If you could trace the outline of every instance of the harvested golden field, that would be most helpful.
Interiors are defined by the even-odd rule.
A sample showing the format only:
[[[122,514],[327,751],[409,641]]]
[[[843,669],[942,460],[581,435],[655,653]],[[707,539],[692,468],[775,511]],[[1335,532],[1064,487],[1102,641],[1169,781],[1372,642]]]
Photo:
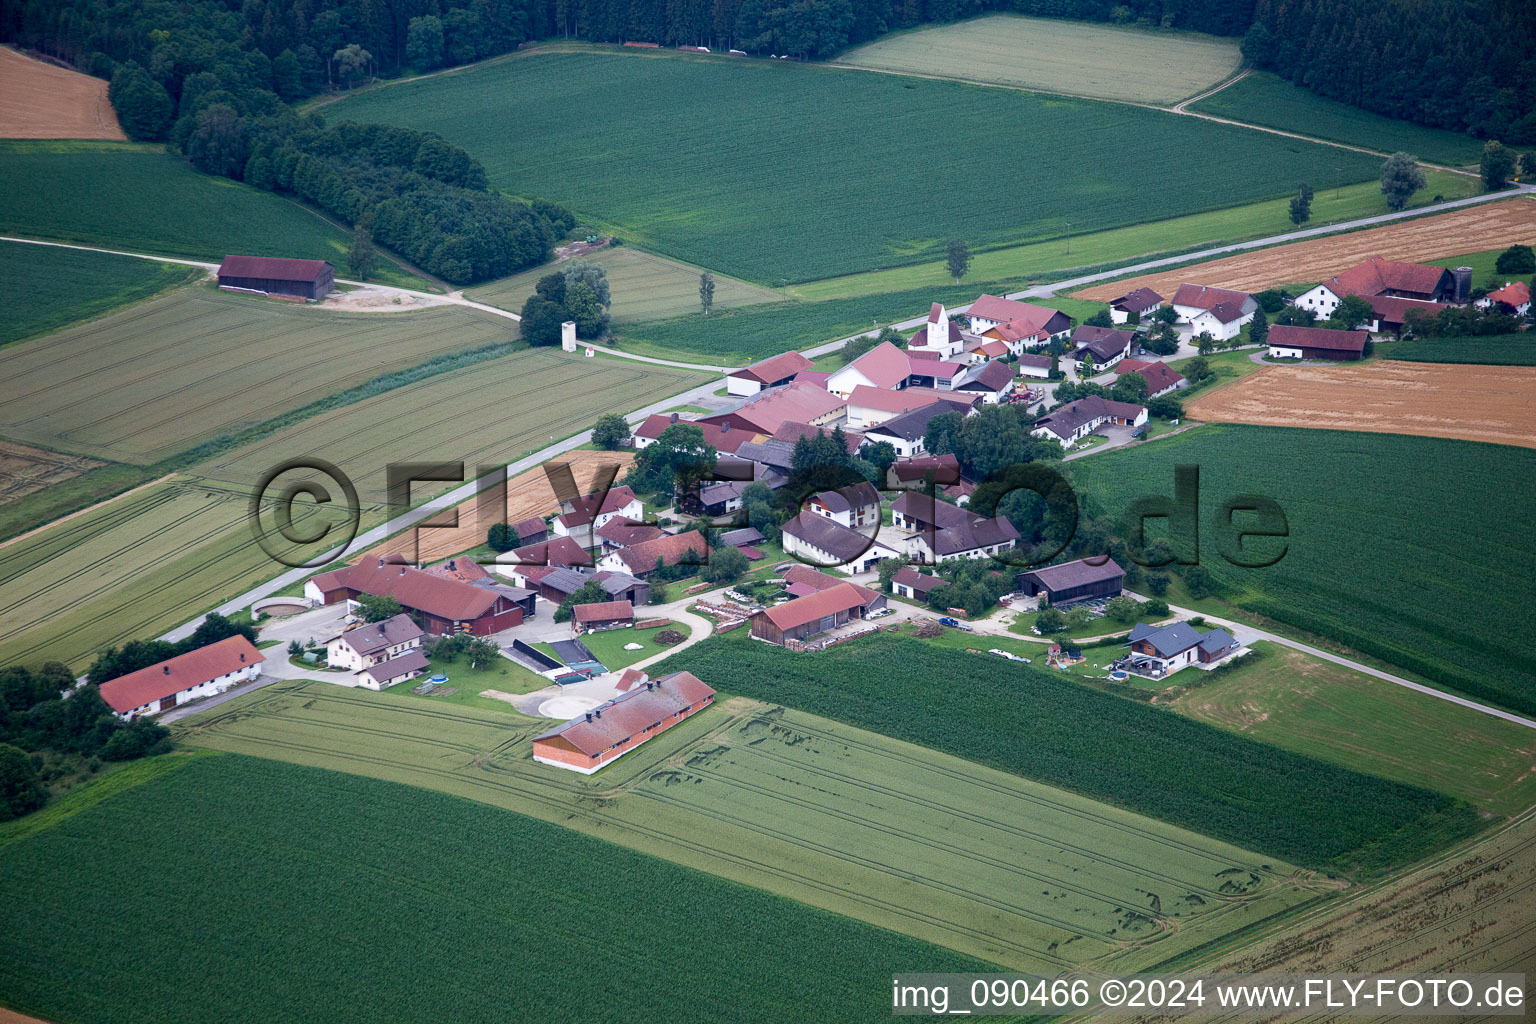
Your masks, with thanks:
[[[1271,366],[1193,401],[1186,407],[1189,418],[1205,421],[1401,434],[1469,440],[1536,448],[1536,424],[1529,411],[1536,406],[1536,367],[1500,367],[1379,361],[1358,365],[1318,366]]]
[[[478,497],[457,506],[458,527],[418,529],[419,560],[434,562],[479,546],[485,542],[487,526],[481,526],[477,512]],[[559,511],[556,495],[542,466],[511,478],[507,485],[507,523],[514,524],[527,518],[547,516]],[[575,450],[550,461],[568,463],[578,486],[585,492],[592,490],[595,474],[602,465],[619,465],[615,486],[622,480],[634,458],[632,451]],[[358,556],[355,561],[401,552],[402,537],[395,537]]]
[[[1168,298],[1185,281],[1253,292],[1285,284],[1321,281],[1373,255],[1405,261],[1424,261],[1521,243],[1536,244],[1536,202],[1526,197],[1484,204],[1430,217],[1337,235],[1302,241],[1098,285],[1073,293],[1074,298],[1107,301],[1144,285]]]
[[[126,140],[107,97],[106,81],[29,58],[9,48],[0,48],[0,138]]]
[[[0,503],[12,500],[96,467],[103,463],[83,457],[57,453],[27,445],[0,440]]]

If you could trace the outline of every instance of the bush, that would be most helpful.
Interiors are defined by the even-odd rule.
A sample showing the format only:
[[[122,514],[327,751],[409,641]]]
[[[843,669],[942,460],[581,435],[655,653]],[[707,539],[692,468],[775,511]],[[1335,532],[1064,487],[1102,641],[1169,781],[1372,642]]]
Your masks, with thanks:
[[[107,761],[128,761],[162,751],[170,746],[170,731],[166,728],[148,720],[140,719],[113,733],[100,754]]]
[[[42,806],[46,799],[46,794],[41,785],[33,761],[19,748],[10,744],[0,743],[0,822],[8,821],[26,814]]]

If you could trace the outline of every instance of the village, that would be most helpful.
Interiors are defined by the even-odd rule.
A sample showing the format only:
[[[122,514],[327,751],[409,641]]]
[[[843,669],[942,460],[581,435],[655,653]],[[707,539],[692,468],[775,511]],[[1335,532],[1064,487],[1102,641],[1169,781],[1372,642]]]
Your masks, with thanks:
[[[308,578],[298,595],[265,599],[252,607],[263,646],[286,643],[287,659],[238,634],[106,682],[101,695],[123,718],[151,717],[236,696],[277,678],[313,678],[374,691],[406,686],[423,695],[455,693],[453,673],[433,669],[434,657],[457,666],[504,658],[541,681],[523,692],[482,691],[528,715],[560,722],[532,741],[535,761],[589,774],[711,704],[716,691],[692,675],[654,667],[671,652],[714,634],[745,628],[753,640],[805,655],[882,630],[974,637],[974,649],[1120,684],[1167,685],[1176,673],[1211,671],[1247,653],[1241,627],[1216,624],[1125,587],[1128,569],[1105,556],[1021,562],[1033,542],[998,506],[987,516],[968,508],[986,474],[956,456],[952,440],[972,419],[1011,441],[1011,463],[1064,461],[1158,437],[1178,428],[1189,377],[1216,350],[1246,348],[1255,363],[1343,362],[1368,357],[1375,339],[1394,339],[1456,311],[1523,323],[1531,314],[1529,287],[1518,280],[1473,293],[1470,268],[1445,269],[1372,257],[1292,296],[1258,295],[1186,282],[1167,298],[1146,287],[1130,290],[1085,324],[1056,309],[984,293],[960,313],[936,303],[909,337],[888,329],[859,339],[837,367],[789,351],[725,374],[718,412],[652,414],[630,424],[619,445],[637,459],[626,482],[559,496],[558,508],[489,531],[504,543],[428,563],[378,551]],[[329,264],[232,256],[220,271],[220,287],[311,300],[330,286]],[[986,591],[980,607],[956,607],[954,594]],[[803,496],[788,515],[770,513],[785,495]],[[576,352],[575,324],[565,324],[562,348]]]

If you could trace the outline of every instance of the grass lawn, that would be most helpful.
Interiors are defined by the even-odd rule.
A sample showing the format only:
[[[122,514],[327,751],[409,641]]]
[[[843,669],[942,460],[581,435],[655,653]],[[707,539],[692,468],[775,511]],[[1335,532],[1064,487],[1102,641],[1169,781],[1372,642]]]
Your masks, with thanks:
[[[638,661],[664,652],[667,648],[653,642],[655,635],[667,628],[674,628],[670,622],[666,625],[642,629],[628,628],[589,633],[578,638],[608,670],[622,669]],[[640,643],[644,649],[637,651],[624,650],[625,644]],[[647,618],[643,606],[635,611],[637,620]],[[687,635],[687,627],[680,627],[679,631]]]
[[[52,331],[64,326],[101,315],[129,303],[140,301],[202,274],[193,268],[93,252],[14,243],[0,243],[0,345]]]
[[[699,285],[701,269],[627,246],[606,248],[582,258],[601,265],[607,273],[612,298],[611,315],[616,322],[673,317],[700,311]],[[561,269],[562,264],[551,264],[476,286],[466,294],[471,298],[517,312],[534,290],[539,278]],[[716,309],[783,301],[783,294],[716,273],[713,302]]]
[[[464,659],[447,660],[433,657],[428,675],[394,685],[387,690],[387,694],[418,700],[498,711],[523,717],[510,703],[490,697],[481,696],[483,691],[489,689],[518,694],[527,693],[550,685],[550,680],[506,658],[499,658],[496,663],[472,669]],[[441,672],[449,677],[444,687],[454,689],[453,694],[418,694],[413,692],[428,676]]]
[[[1492,290],[1510,281],[1525,280],[1529,286],[1532,281],[1531,275],[1518,275],[1498,274],[1495,268],[1498,258],[1505,250],[1500,248],[1451,257],[1426,261],[1430,265],[1451,268],[1466,266],[1473,268],[1473,286],[1486,288]]]
[[[1294,230],[1288,216],[1289,198],[1260,201],[1124,227],[1081,233],[1082,223],[1073,218],[1070,239],[1060,225],[1045,239],[1018,245],[1003,245],[976,252],[966,281],[1055,280],[1074,276],[1084,268],[1110,267],[1143,258],[1198,250],[1221,244],[1285,233]],[[831,277],[793,286],[789,292],[804,299],[817,300],[953,284],[941,258],[885,270]],[[1388,212],[1375,181],[1336,186],[1331,167],[1318,179],[1309,228]],[[1409,208],[1431,204],[1436,194],[1450,200],[1480,193],[1478,179],[1446,171],[1426,170],[1427,185],[1409,203]]]
[[[217,262],[232,253],[326,259],[342,269],[350,235],[297,204],[221,177],[202,174],[158,145],[128,143],[33,141],[0,141],[0,231],[37,238]],[[414,288],[428,288],[428,283],[381,259],[377,280]]]
[[[1053,18],[1038,18],[1007,14],[992,14],[948,25],[930,25],[885,35],[836,57],[836,63],[916,75],[947,78],[1047,92],[1150,104],[1170,104],[1214,85],[1235,71],[1241,59],[1235,40],[1189,32],[1169,32]]]
[[[679,999],[690,999],[690,1021],[800,1022],[821,1007],[836,1005],[841,1021],[889,1020],[888,974],[898,963],[951,972],[993,970],[990,963],[500,808],[396,783],[259,758],[203,756],[0,849],[0,986],[9,1005],[49,1020],[152,1020],[166,1024],[241,1020],[590,1022],[594,1005],[624,1006],[628,1021],[674,1020]],[[443,747],[423,777],[464,769],[466,750]],[[642,918],[647,941],[639,944],[590,943],[590,936],[625,932]],[[687,978],[679,958],[706,950],[712,962],[707,980]],[[396,726],[414,732],[433,719],[430,713],[408,716]],[[557,786],[545,797],[568,802],[577,794]],[[198,961],[198,982],[189,985],[184,971]],[[570,958],[581,947],[579,971]]]
[[[1235,606],[1348,646],[1466,695],[1528,713],[1535,711],[1536,657],[1509,624],[1520,620],[1529,597],[1526,581],[1536,577],[1536,562],[1522,517],[1508,514],[1523,503],[1525,482],[1536,469],[1536,452],[1517,447],[1395,435],[1209,424],[1131,451],[1112,451],[1068,464],[1068,474],[1088,515],[1118,517],[1137,497],[1172,493],[1175,465],[1200,466],[1201,561],[1224,587],[1223,598]],[[1284,556],[1269,568],[1239,569],[1217,553],[1221,501],[1244,492],[1267,495],[1283,508],[1289,529]],[[1272,556],[1278,549],[1260,537],[1244,546]],[[1444,529],[1425,529],[1425,523],[1447,524]]]
[[[1376,178],[1380,158],[1137,107],[785,61],[750,61],[567,46],[534,50],[445,75],[365,91],[331,105],[328,116],[435,130],[482,161],[494,186],[563,203],[593,225],[678,260],[770,286],[937,259],[949,239],[963,237],[978,248],[1056,236],[1068,220],[1082,233],[1239,205],[1288,194],[1299,179],[1331,184],[1335,166],[1347,182]],[[987,138],[957,164],[910,159],[914,139],[931,136],[937,124],[952,138]],[[1101,159],[1129,139],[1158,138],[1131,162]]]
[[[1143,613],[1130,623],[1113,620],[1104,615],[1094,619],[1085,625],[1055,633],[1045,634],[1037,638],[1049,642],[1056,642],[1088,638],[1128,632],[1135,624],[1167,621],[1171,616],[1155,616]],[[1036,636],[1030,631],[1037,619],[1038,612],[1015,613],[1009,627],[1010,631],[1026,636]]]
[[[391,779],[495,804],[825,909],[1018,969],[1040,969],[1096,962],[1144,966],[1316,896],[1321,890],[1289,864],[979,764],[806,714],[730,696],[588,778],[532,762],[529,738],[548,723],[510,723],[508,717],[448,707],[418,714],[421,704],[315,684],[279,684],[229,703],[182,733],[187,743]]]
[[[1240,349],[1213,353],[1205,358],[1214,375],[1210,380],[1200,384],[1192,384],[1187,388],[1173,393],[1173,397],[1186,402],[1192,398],[1215,390],[1261,369],[1262,365],[1253,361],[1250,357],[1256,349]],[[1170,361],[1169,366],[1184,373],[1189,362],[1197,356]]]
[[[1351,105],[1327,99],[1271,73],[1256,70],[1238,82],[1194,104],[1189,109],[1211,115],[1374,149],[1386,153],[1407,151],[1426,161],[1453,166],[1476,164],[1481,156],[1482,142],[1462,133],[1432,128],[1371,113]]]
[[[1261,656],[1242,659],[1232,671],[1182,694],[1170,705],[1180,713],[1293,751],[1330,760],[1353,769],[1444,792],[1499,815],[1514,815],[1536,801],[1536,731],[1434,698],[1276,644],[1260,641],[1252,646]],[[1188,670],[1172,677],[1173,684],[1190,683]]]

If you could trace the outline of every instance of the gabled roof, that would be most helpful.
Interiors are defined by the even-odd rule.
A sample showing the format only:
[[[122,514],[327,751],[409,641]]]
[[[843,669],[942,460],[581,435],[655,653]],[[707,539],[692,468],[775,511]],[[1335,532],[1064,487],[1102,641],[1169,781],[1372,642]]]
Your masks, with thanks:
[[[1059,591],[1124,576],[1124,571],[1113,559],[1107,558],[1100,564],[1094,564],[1088,560],[1081,559],[1031,570],[1023,574],[1033,577],[1050,590]]]
[[[798,539],[846,563],[857,559],[871,548],[875,542],[870,536],[809,511],[802,511],[782,525],[782,532]]]
[[[850,363],[847,368],[855,369],[878,388],[896,388],[910,375],[909,360],[907,354],[889,342],[882,342]]]
[[[1497,303],[1502,303],[1516,308],[1529,302],[1531,298],[1530,289],[1524,281],[1514,281],[1497,290],[1488,293],[1487,298]]]
[[[1118,377],[1131,373],[1140,373],[1148,383],[1149,393],[1156,393],[1175,385],[1186,379],[1165,362],[1124,359],[1116,367]]]
[[[1038,320],[1042,323],[1058,312],[1057,310],[983,293],[970,306],[967,312],[967,316],[1002,323],[1020,320]]]
[[[799,372],[808,369],[812,362],[795,350],[780,354],[731,372],[727,376],[754,380],[766,386],[792,377]]]
[[[1129,643],[1145,642],[1151,645],[1160,657],[1170,658],[1199,645],[1201,641],[1201,634],[1187,622],[1180,621],[1161,627],[1143,624],[1134,625],[1128,639]]]
[[[621,693],[627,692],[648,681],[649,677],[647,673],[640,669],[630,667],[624,669],[615,685],[615,689]]]
[[[448,621],[466,621],[475,619],[494,608],[500,596],[494,592],[406,566],[385,563],[380,560],[366,559],[360,563],[314,577],[315,584],[324,592],[345,588],[372,595],[393,597],[405,607],[419,610]]]
[[[319,281],[331,266],[327,261],[289,258],[231,255],[227,255],[217,272],[219,276],[258,278],[287,281],[312,282]]]
[[[600,621],[609,621],[633,618],[633,605],[628,601],[609,601],[575,605],[572,609],[573,620],[577,623]]]
[[[1287,325],[1277,325],[1270,328],[1266,344],[1271,346],[1322,349],[1362,354],[1370,333],[1363,330],[1345,331]]]
[[[608,570],[600,570],[592,574],[588,579],[597,581],[608,594],[613,595],[622,594],[636,586],[648,586],[644,581],[625,573]]]
[[[783,441],[792,445],[802,436],[832,436],[832,429],[794,421],[785,421],[773,432],[772,440]],[[845,443],[850,455],[855,454],[864,441],[864,435],[844,430]]]
[[[1003,393],[1014,379],[1014,369],[1009,365],[999,359],[985,364],[969,379],[958,385],[959,389],[970,391],[982,391],[998,394]]]
[[[696,553],[701,564],[706,562],[711,549],[703,537],[696,532],[691,531],[682,534],[662,536],[621,549],[617,554],[633,574],[655,571],[658,558],[667,566],[678,565],[691,550]]]
[[[931,329],[932,324],[919,327],[908,341],[909,348],[931,348],[949,344],[963,344],[963,331],[959,324],[953,321],[947,321],[945,329],[941,328],[943,336],[937,345],[929,341]]]
[[[102,697],[116,712],[125,713],[158,700],[266,660],[244,635],[238,634],[103,683],[99,688]]]
[[[930,471],[934,474],[935,484],[951,484],[959,481],[960,477],[958,458],[953,452],[937,455],[926,455],[895,463],[891,468],[897,480],[904,483],[924,480]]]
[[[1205,312],[1212,316],[1223,324],[1230,324],[1242,318],[1245,314],[1242,303],[1222,301],[1208,308]]]
[[[342,640],[359,655],[367,656],[396,645],[418,639],[426,634],[408,615],[402,613],[379,622],[360,626],[345,631],[332,640]]]
[[[738,458],[745,459],[766,466],[779,469],[788,469],[792,466],[793,442],[771,439],[760,442],[749,442],[741,446],[736,453]]]
[[[1007,345],[999,340],[988,339],[977,345],[974,351],[989,359],[1002,357],[1008,353]]]
[[[1341,298],[1350,295],[1373,296],[1388,291],[1405,291],[1433,295],[1449,272],[1444,268],[1388,260],[1374,256],[1323,282],[1324,286]]]
[[[740,407],[715,419],[725,422],[721,417],[732,416],[747,421],[753,428],[770,435],[785,421],[808,422],[836,412],[844,407],[844,401],[836,395],[808,383],[792,382],[784,386],[765,390],[749,399]]]
[[[1059,437],[1067,438],[1086,423],[1112,416],[1134,420],[1144,411],[1144,407],[1135,404],[1108,400],[1096,394],[1071,402],[1035,420],[1035,428],[1048,427]]]
[[[548,533],[548,526],[542,517],[530,517],[512,525],[512,529],[524,543],[530,542],[528,538]]]
[[[1134,337],[1134,332],[1126,330],[1119,330],[1089,325],[1082,325],[1075,329],[1071,337],[1072,343],[1077,347],[1074,354],[1080,360],[1085,352],[1091,352],[1096,359],[1105,360],[1111,359],[1125,351]]]
[[[714,696],[715,691],[689,672],[677,672],[640,685],[563,724],[534,737],[534,742],[559,737],[589,757],[596,757],[622,741],[641,735],[645,730],[686,709]]]
[[[1110,305],[1127,312],[1138,312],[1156,306],[1162,302],[1162,297],[1150,288],[1140,287],[1133,291],[1113,300]]]
[[[758,529],[748,526],[722,532],[719,538],[720,545],[736,547],[760,544],[765,538]]]
[[[602,515],[612,513],[638,501],[637,496],[627,484],[610,488],[605,494],[588,494],[570,500],[572,511],[558,516],[558,520],[568,528],[583,525]]]
[[[429,666],[429,662],[424,652],[419,648],[413,648],[394,657],[362,669],[360,674],[366,674],[379,683],[398,678],[412,672],[425,671]]]
[[[856,587],[847,583],[840,584],[756,613],[766,617],[780,630],[794,629],[830,616],[865,606],[865,600]]]
[[[1173,305],[1213,310],[1217,305],[1222,303],[1233,304],[1240,308],[1250,300],[1250,296],[1242,292],[1223,288],[1185,283],[1181,284],[1171,301]]]
[[[852,586],[863,598],[867,606],[876,601],[880,595],[874,590],[850,582],[845,578],[836,577],[803,564],[794,564],[780,572],[780,577],[793,587],[797,587],[807,593],[829,589],[838,586]]]
[[[595,532],[598,537],[610,543],[623,547],[664,536],[664,531],[655,526],[621,516],[616,516]]]
[[[868,430],[868,434],[877,440],[888,437],[909,441],[914,441],[924,436],[929,422],[933,419],[956,410],[947,403],[936,401],[907,412],[899,414]]]
[[[912,589],[919,594],[925,595],[929,591],[939,586],[946,585],[948,581],[942,578],[925,574],[910,566],[904,566],[896,571],[892,578],[893,583],[899,583]]]
[[[635,428],[633,437],[657,440],[666,428],[679,423],[700,428],[704,436],[704,442],[721,453],[734,454],[740,445],[760,436],[740,427],[734,427],[728,422],[714,422],[684,419],[676,413],[668,414],[653,414]]]
[[[1203,635],[1200,642],[1200,647],[1210,653],[1215,653],[1231,646],[1235,643],[1235,638],[1224,629],[1218,628],[1210,631]]]
[[[1393,296],[1366,296],[1366,301],[1370,304],[1378,319],[1385,324],[1404,324],[1408,313],[1413,310],[1419,310],[1431,316],[1443,309],[1449,308],[1449,304],[1427,300],[1412,299]]]
[[[1049,369],[1053,364],[1053,360],[1050,356],[1037,354],[1025,353],[1016,357],[1016,364]]]
[[[518,547],[510,553],[514,561],[504,564],[516,569],[515,562],[522,562],[530,565],[567,566],[591,566],[594,558],[570,535]]]
[[[431,566],[426,567],[423,571],[436,576],[461,582],[472,583],[486,578],[490,575],[479,562],[472,558],[462,555]]]
[[[826,490],[816,493],[815,497],[820,503],[833,512],[849,511],[856,507],[861,508],[880,504],[880,495],[873,485],[864,480],[858,483],[836,489]]]

